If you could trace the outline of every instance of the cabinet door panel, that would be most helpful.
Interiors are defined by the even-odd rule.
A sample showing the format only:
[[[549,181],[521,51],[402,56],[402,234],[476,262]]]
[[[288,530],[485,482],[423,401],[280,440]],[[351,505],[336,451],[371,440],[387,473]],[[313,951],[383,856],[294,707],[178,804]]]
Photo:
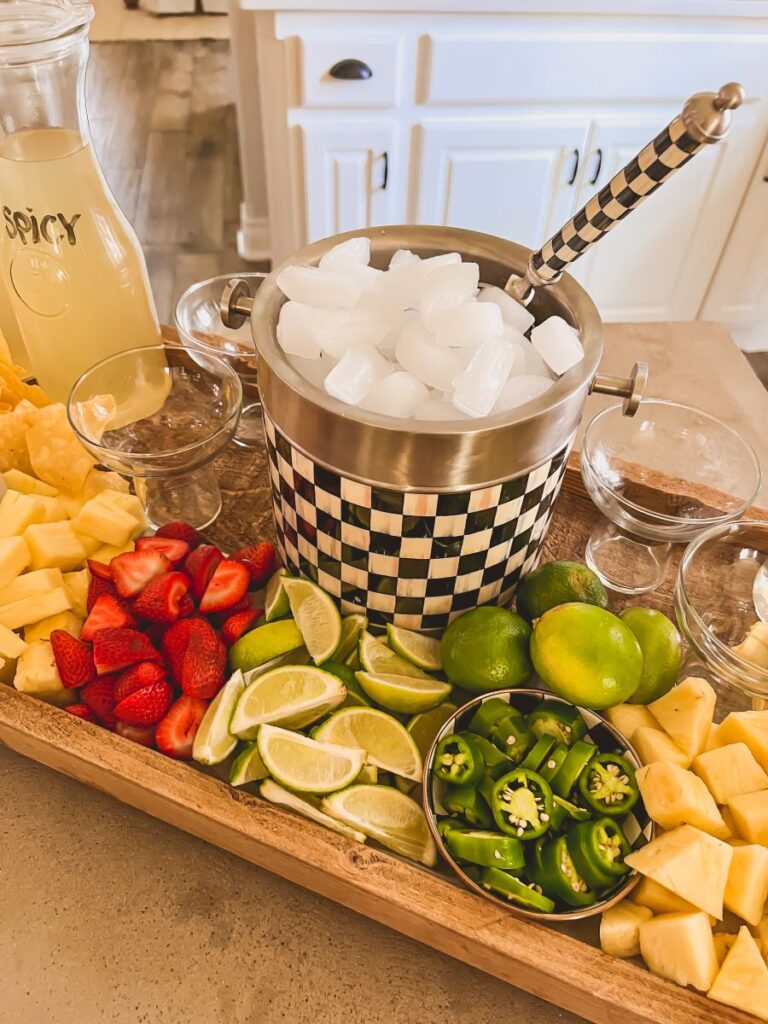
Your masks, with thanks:
[[[588,126],[587,121],[483,121],[426,121],[421,126],[421,157],[420,178],[414,218],[421,223],[445,224],[487,232],[533,247],[544,241],[572,212],[576,189],[569,181],[574,174],[577,156],[584,152]]]

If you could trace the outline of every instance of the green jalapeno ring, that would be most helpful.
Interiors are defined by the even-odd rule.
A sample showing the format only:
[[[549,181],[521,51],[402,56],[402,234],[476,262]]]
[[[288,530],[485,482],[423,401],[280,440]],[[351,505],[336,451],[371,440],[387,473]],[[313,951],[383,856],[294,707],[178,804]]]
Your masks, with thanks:
[[[568,753],[568,747],[562,744],[556,744],[546,759],[541,765],[539,769],[539,773],[545,780],[551,784],[554,777],[564,761]]]
[[[576,804],[557,795],[553,795],[552,831],[560,831],[567,823],[577,821],[585,821],[591,818],[592,812]]]
[[[587,766],[595,757],[599,753],[596,745],[578,739],[569,750],[560,767],[551,782],[553,793],[566,798],[582,775]]]
[[[516,762],[520,762],[528,750],[534,745],[536,738],[529,728],[525,718],[514,711],[510,716],[497,720],[489,731],[489,739],[508,757]]]
[[[552,813],[553,797],[551,787],[540,775],[528,769],[518,768],[500,777],[494,785],[491,800],[491,810],[498,828],[507,835],[512,835],[524,841],[535,839],[549,830]]]
[[[540,891],[537,883],[533,882],[528,884],[513,876],[494,867],[487,867],[480,876],[480,885],[487,890],[492,891],[504,897],[510,901],[526,909],[543,913],[551,913],[555,908],[555,902]]]
[[[453,829],[446,838],[446,845],[449,851],[457,860],[476,864],[486,867],[494,867],[505,870],[518,871],[525,866],[525,857],[523,845],[518,839],[490,831],[474,831]]]
[[[457,814],[465,819],[468,824],[476,827],[489,828],[493,822],[493,817],[487,804],[476,787],[472,785],[448,785],[442,797],[442,805],[452,814]]]
[[[613,819],[606,817],[579,823],[570,831],[566,839],[567,848],[574,866],[583,879],[594,888],[604,888],[616,884],[620,877],[630,869],[624,864],[624,858],[630,851],[630,845],[618,823]]]
[[[606,753],[595,756],[579,779],[579,790],[584,801],[589,807],[601,814],[616,817],[625,815],[635,804],[639,797],[639,788],[636,781],[634,768],[625,757],[617,753]]]
[[[544,893],[552,898],[575,907],[586,907],[596,902],[597,895],[580,875],[572,861],[566,845],[566,836],[559,836],[544,844],[541,854],[541,874],[538,880]]]
[[[521,762],[520,767],[526,768],[537,772],[555,745],[556,741],[554,737],[547,735],[539,737]]]
[[[469,733],[455,733],[444,736],[438,743],[433,760],[432,771],[436,777],[448,783],[462,785],[473,785],[479,780],[485,767],[485,760],[475,737]]]
[[[484,701],[477,708],[467,728],[470,732],[485,738],[489,738],[491,728],[501,719],[516,715],[515,709],[507,702],[495,697]]]
[[[488,775],[494,779],[514,768],[514,762],[499,750],[491,741],[484,737],[474,734],[472,734],[475,741],[478,745],[482,754],[485,764],[484,774]]]
[[[466,829],[466,824],[460,818],[451,816],[440,818],[437,822],[437,831],[444,840],[450,831],[458,829]]]
[[[578,708],[572,705],[561,704],[553,701],[542,701],[527,717],[530,726],[535,735],[540,737],[546,735],[553,737],[558,742],[570,746],[586,734],[586,723]]]

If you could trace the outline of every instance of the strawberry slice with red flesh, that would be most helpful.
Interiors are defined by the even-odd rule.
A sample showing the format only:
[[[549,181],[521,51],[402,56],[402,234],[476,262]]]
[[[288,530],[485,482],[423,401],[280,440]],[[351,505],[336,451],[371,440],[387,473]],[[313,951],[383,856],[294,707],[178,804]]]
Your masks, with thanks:
[[[88,705],[81,703],[65,706],[63,710],[76,717],[95,724],[100,722],[94,713]]]
[[[97,632],[106,628],[133,627],[137,625],[136,620],[122,603],[115,597],[110,594],[102,594],[95,602],[81,630],[81,639],[89,642],[93,640]]]
[[[229,559],[225,559],[219,563],[199,604],[199,611],[206,614],[226,610],[237,604],[247,594],[250,583],[250,574],[248,568],[243,564]]]
[[[204,618],[181,619],[169,628],[163,637],[162,646],[174,680],[181,688],[185,695],[206,699],[212,699],[224,683],[226,662],[226,649],[212,626]]]
[[[114,732],[123,737],[151,749],[154,745],[154,740],[155,728],[154,724],[147,726],[133,726],[121,721],[117,721],[114,728]]]
[[[180,572],[170,572],[156,578],[149,582],[133,603],[133,611],[141,617],[157,623],[172,623],[180,617],[181,603],[189,589],[190,583],[188,577]]]
[[[117,598],[117,592],[113,582],[109,579],[105,579],[99,576],[91,575],[89,582],[86,605],[88,612],[92,611],[96,601],[105,594]]]
[[[165,555],[174,566],[182,562],[190,552],[190,546],[186,541],[174,538],[156,536],[139,538],[135,543],[135,549],[142,551],[146,550],[159,552]]]
[[[87,566],[92,576],[96,577],[103,580],[111,582],[112,580],[112,574],[109,565],[92,559],[87,559]]]
[[[88,684],[96,678],[96,672],[90,647],[64,630],[55,629],[50,633],[50,641],[53,654],[62,684],[69,689],[75,689]]]
[[[155,744],[160,751],[169,757],[181,760],[191,760],[194,740],[196,734],[208,707],[208,701],[195,697],[184,695],[175,702],[158,724],[155,730]]]
[[[115,702],[114,697],[114,676],[104,676],[88,684],[80,690],[81,701],[91,709],[101,723],[109,728],[114,726],[116,719],[114,715]]]
[[[162,680],[136,691],[117,703],[114,709],[115,718],[130,725],[140,726],[155,724],[162,718],[170,706],[173,696],[173,689],[166,680]]]
[[[157,537],[179,539],[187,543],[191,549],[195,549],[203,543],[203,537],[196,529],[186,523],[178,521],[174,521],[164,525],[157,530],[155,536]]]
[[[265,584],[277,569],[277,556],[275,546],[269,542],[261,542],[261,543],[241,549],[230,556],[231,559],[246,565],[250,573],[252,588],[257,588]]]
[[[119,595],[125,598],[131,598],[136,596],[154,579],[171,570],[171,563],[164,554],[158,551],[144,550],[123,553],[113,558],[110,564],[113,579]]]
[[[166,679],[166,673],[164,667],[152,662],[141,662],[121,672],[117,678],[114,689],[115,701],[119,703],[136,691],[152,685]]]
[[[220,550],[212,545],[202,545],[190,553],[184,564],[184,569],[191,581],[191,588],[194,598],[199,601],[203,596],[223,556]]]
[[[223,640],[227,646],[231,646],[246,632],[251,629],[253,625],[263,614],[263,609],[252,609],[239,611],[229,617],[224,623],[221,628],[221,635]]]
[[[140,662],[148,661],[162,663],[162,656],[152,645],[147,637],[137,630],[129,628],[111,628],[100,629],[93,637],[93,653],[96,670],[100,676],[118,672]]]

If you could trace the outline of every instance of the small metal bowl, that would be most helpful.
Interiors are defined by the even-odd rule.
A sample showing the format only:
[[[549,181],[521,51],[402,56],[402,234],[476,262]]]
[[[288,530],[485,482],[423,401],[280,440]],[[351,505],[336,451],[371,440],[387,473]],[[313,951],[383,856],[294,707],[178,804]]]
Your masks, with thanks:
[[[527,714],[541,701],[563,704],[571,707],[570,703],[545,690],[535,689],[506,689],[482,695],[470,701],[457,710],[438,732],[425,761],[422,789],[423,806],[430,830],[440,853],[465,885],[481,896],[508,909],[512,913],[523,918],[546,922],[564,922],[587,918],[601,913],[621,901],[640,881],[638,873],[633,871],[626,875],[596,903],[587,908],[580,908],[548,914],[524,909],[484,888],[466,874],[461,864],[453,858],[437,828],[438,814],[445,815],[441,800],[446,784],[432,776],[432,766],[437,745],[445,735],[466,729],[478,706],[490,698],[500,698],[522,713]],[[594,711],[578,708],[586,724],[589,736],[602,752],[613,752],[619,749],[636,768],[642,766],[638,756],[625,737],[602,716]],[[626,817],[624,829],[630,844],[635,847],[654,838],[655,827],[645,811],[641,800]]]

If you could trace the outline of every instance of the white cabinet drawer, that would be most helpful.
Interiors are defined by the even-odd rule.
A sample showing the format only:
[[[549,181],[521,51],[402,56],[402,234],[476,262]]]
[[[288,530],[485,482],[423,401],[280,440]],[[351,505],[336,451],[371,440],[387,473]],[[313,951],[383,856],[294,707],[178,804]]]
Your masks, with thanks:
[[[301,37],[302,104],[311,107],[358,108],[395,106],[399,101],[402,85],[402,39],[401,35],[339,34],[312,36]],[[360,62],[362,73],[370,72],[370,76],[353,79],[334,77],[330,72],[340,62]]]

